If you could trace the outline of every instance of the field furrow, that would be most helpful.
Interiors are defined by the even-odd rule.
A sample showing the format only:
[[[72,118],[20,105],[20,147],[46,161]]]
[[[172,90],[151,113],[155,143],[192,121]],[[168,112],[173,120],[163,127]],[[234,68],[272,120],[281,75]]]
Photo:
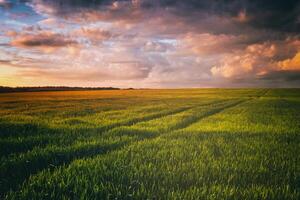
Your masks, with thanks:
[[[146,113],[144,115],[136,117],[134,114],[130,117],[118,116],[119,122],[113,122],[109,125],[100,126],[95,128],[87,127],[82,127],[86,124],[79,124],[82,126],[76,129],[68,130],[68,127],[58,128],[44,127],[40,125],[38,126],[29,126],[29,128],[23,128],[27,126],[24,124],[20,127],[11,124],[2,125],[2,137],[7,132],[17,132],[20,130],[27,132],[37,132],[37,135],[32,135],[24,137],[4,137],[0,142],[0,157],[11,154],[20,153],[30,150],[36,147],[40,147],[41,148],[47,145],[55,144],[56,145],[70,145],[76,141],[82,139],[82,138],[86,139],[92,137],[100,135],[104,132],[121,126],[129,126],[133,124],[144,122],[155,119],[157,119],[183,112],[194,107],[191,106],[184,106],[181,108],[173,109],[159,106],[156,105],[155,107],[149,107],[138,109],[139,115],[142,113]],[[206,102],[198,103],[196,105],[206,106],[213,105],[224,100],[214,100]],[[121,112],[132,112],[129,110],[124,110]],[[14,126],[14,130],[9,129]],[[110,112],[107,112],[106,115],[109,115]],[[28,133],[24,133],[24,135],[28,135]],[[155,108],[159,107],[160,109]]]

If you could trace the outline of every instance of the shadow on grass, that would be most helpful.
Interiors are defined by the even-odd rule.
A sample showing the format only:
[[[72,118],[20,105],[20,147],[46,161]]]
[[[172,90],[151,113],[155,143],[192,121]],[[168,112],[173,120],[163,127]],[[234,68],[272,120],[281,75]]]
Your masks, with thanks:
[[[133,129],[129,127],[120,127],[113,129],[107,131],[107,137],[115,138],[129,136],[130,140],[121,141],[121,140],[111,143],[83,143],[79,145],[72,145],[64,147],[50,146],[47,148],[42,149],[38,148],[32,151],[13,158],[4,160],[0,166],[0,197],[10,190],[15,190],[30,176],[39,172],[40,171],[48,168],[53,169],[64,164],[68,164],[74,160],[84,158],[91,157],[96,155],[103,154],[123,148],[125,146],[141,140],[154,138],[166,132],[157,131]],[[189,118],[181,123],[177,126],[172,128],[172,130],[181,129],[186,127],[202,119],[220,112],[226,109],[238,105],[244,101],[239,101],[220,107],[222,108],[213,109],[202,115],[193,118]],[[157,114],[133,120],[130,120],[123,124],[129,126],[135,123],[146,121],[178,113],[192,108],[190,107],[186,107],[184,108],[176,109],[171,111]],[[119,123],[117,126],[122,126]],[[50,136],[54,137],[56,136],[52,135]]]

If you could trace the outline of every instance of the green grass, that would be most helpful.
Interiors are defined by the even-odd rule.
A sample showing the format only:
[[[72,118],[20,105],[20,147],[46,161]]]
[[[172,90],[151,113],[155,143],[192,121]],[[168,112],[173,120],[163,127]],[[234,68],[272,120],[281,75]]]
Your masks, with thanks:
[[[250,199],[300,199],[300,90],[296,89],[187,89],[185,90],[142,90],[59,92],[16,93],[0,94],[0,198],[9,199]]]

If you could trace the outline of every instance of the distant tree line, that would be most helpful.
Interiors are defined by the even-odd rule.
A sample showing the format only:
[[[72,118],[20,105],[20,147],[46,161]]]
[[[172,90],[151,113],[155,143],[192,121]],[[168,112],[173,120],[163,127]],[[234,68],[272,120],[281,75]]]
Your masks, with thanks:
[[[94,90],[120,90],[120,88],[108,87],[74,87],[58,86],[54,86],[36,87],[6,87],[0,86],[0,93],[17,92],[31,92],[50,91],[75,91]]]

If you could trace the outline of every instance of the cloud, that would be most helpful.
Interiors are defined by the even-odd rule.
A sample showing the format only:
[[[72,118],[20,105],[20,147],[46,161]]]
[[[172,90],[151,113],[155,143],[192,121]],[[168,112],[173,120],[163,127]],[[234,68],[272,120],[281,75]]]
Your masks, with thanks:
[[[282,70],[296,70],[300,71],[300,52],[298,52],[293,58],[284,60],[283,61],[279,61],[278,63],[278,67]]]
[[[264,83],[273,74],[279,75],[274,72],[293,71],[298,71],[300,46],[299,33],[300,18],[299,1],[293,0],[288,0],[284,2],[277,0],[231,0],[227,1],[213,0],[101,0],[22,0],[12,6],[31,6],[31,12],[35,11],[34,19],[13,19],[28,25],[16,26],[8,20],[4,22],[9,26],[14,26],[10,31],[4,32],[1,41],[4,45],[0,51],[16,52],[16,56],[12,58],[11,66],[20,66],[23,70],[19,70],[20,76],[29,77],[43,77],[55,80],[86,81],[106,81],[116,83],[120,81],[130,81],[151,86],[178,86],[182,85],[187,86],[222,86],[226,84],[243,84],[247,85]],[[18,9],[11,9],[9,17]],[[277,79],[287,82],[292,79]]]
[[[253,44],[248,46],[243,50],[237,50],[224,56],[219,63],[211,68],[211,72],[214,77],[223,78],[240,84],[247,83],[253,83],[259,85],[267,84],[266,86],[276,86],[280,87],[280,81],[283,86],[289,87],[289,84],[295,86],[295,81],[299,84],[300,58],[299,44],[297,40],[285,40],[287,41],[268,42],[260,44]]]
[[[9,60],[0,60],[0,64],[4,64],[7,65],[11,64],[11,61]]]
[[[218,35],[207,33],[189,33],[185,35],[184,35],[182,39],[181,40],[183,44],[184,42],[184,51],[189,51],[189,50],[199,55],[207,55],[227,53],[234,49],[239,48],[239,42],[243,39],[238,36],[222,34]]]
[[[47,79],[58,80],[64,79],[76,81],[94,81],[98,82],[110,80],[116,80],[120,81],[125,80],[136,80],[146,78],[150,72],[151,68],[148,64],[137,61],[121,61],[115,62],[110,63],[106,66],[93,67],[89,67],[73,68],[71,73],[68,68],[54,68],[50,69],[40,68],[28,68],[20,72],[18,76],[33,77],[42,77]]]
[[[18,34],[16,31],[12,30],[8,31],[7,31],[5,35],[9,37],[16,37]]]
[[[23,48],[39,48],[46,51],[51,51],[58,48],[66,47],[74,45],[78,44],[77,43],[76,41],[65,36],[61,34],[56,33],[49,31],[44,31],[33,34],[35,33],[30,33],[20,34],[16,37],[12,39],[11,44],[13,46]]]
[[[13,5],[12,3],[7,0],[0,0],[0,7],[2,7],[6,9],[10,9]]]
[[[45,0],[31,0],[32,4],[39,12],[49,14],[69,16],[79,14],[88,13],[103,19],[116,19],[120,20],[126,18],[128,21],[130,17],[135,16],[144,19],[143,16],[153,12],[152,17],[155,17],[156,11],[159,10],[177,17],[178,20],[182,19],[190,24],[196,25],[198,21],[202,19],[198,17],[217,16],[225,18],[231,18],[235,23],[239,23],[261,29],[269,29],[286,32],[297,32],[300,30],[299,23],[299,1],[295,0],[288,0],[283,3],[279,0],[247,0],[241,1],[237,0],[223,1],[213,0],[209,1],[203,0],[187,0],[183,1],[179,0],[124,0],[120,1],[112,0],[79,0],[75,2],[70,0],[55,0],[51,1]],[[131,20],[136,20],[136,18],[131,18]]]
[[[271,70],[277,69],[277,65],[274,61],[280,51],[279,52],[280,45],[272,43],[265,43],[261,44],[253,44],[248,46],[243,50],[237,50],[224,56],[221,60],[219,64],[211,68],[211,72],[214,76],[228,78],[234,78],[232,79],[247,77],[254,77],[258,74],[265,74]]]
[[[88,0],[86,1],[82,0],[78,0],[75,2],[71,0],[55,0],[51,1],[45,0],[32,0],[28,1],[35,11],[43,15],[52,16],[59,16],[74,22],[80,22],[104,20],[110,21],[113,20],[127,20],[131,18],[131,20],[137,20],[140,16],[137,18],[135,13],[140,11],[133,6],[132,2],[128,0],[119,1],[103,0]]]
[[[278,81],[278,82],[283,84],[287,82],[295,82],[299,85],[296,86],[299,86],[300,80],[300,71],[288,70],[280,70],[276,71],[271,71],[263,75],[258,76],[258,77],[260,80],[273,81]]]
[[[144,51],[149,52],[165,52],[169,49],[172,49],[172,45],[160,42],[150,41],[148,41],[144,44],[143,49]]]
[[[39,21],[37,26],[35,27],[39,27],[54,29],[54,28],[57,29],[63,29],[67,27],[67,26],[64,21],[65,20],[62,20],[58,18],[54,17],[49,17],[51,18],[42,19],[44,20]]]
[[[157,34],[174,35],[192,33],[198,34],[205,33],[216,35],[222,34],[229,35],[244,35],[246,42],[256,43],[281,38],[286,38],[288,34],[297,35],[300,30],[299,16],[300,10],[300,2],[296,0],[289,0],[284,3],[278,0],[274,1],[264,0],[247,0],[241,1],[237,0],[223,1],[214,0],[210,1],[202,0],[187,0],[183,1],[175,0],[113,0],[103,0],[89,1],[79,0],[75,2],[70,0],[65,1],[61,0],[55,0],[51,1],[45,0],[32,0],[31,3],[33,7],[37,12],[55,17],[59,16],[76,23],[91,23],[99,21],[114,23],[118,26],[122,26],[126,28],[131,27],[142,26],[144,34]]]
[[[100,28],[83,28],[85,27],[78,29],[71,33],[74,37],[83,37],[89,40],[93,43],[96,44],[103,41],[108,40],[114,36],[110,31],[104,30]]]

